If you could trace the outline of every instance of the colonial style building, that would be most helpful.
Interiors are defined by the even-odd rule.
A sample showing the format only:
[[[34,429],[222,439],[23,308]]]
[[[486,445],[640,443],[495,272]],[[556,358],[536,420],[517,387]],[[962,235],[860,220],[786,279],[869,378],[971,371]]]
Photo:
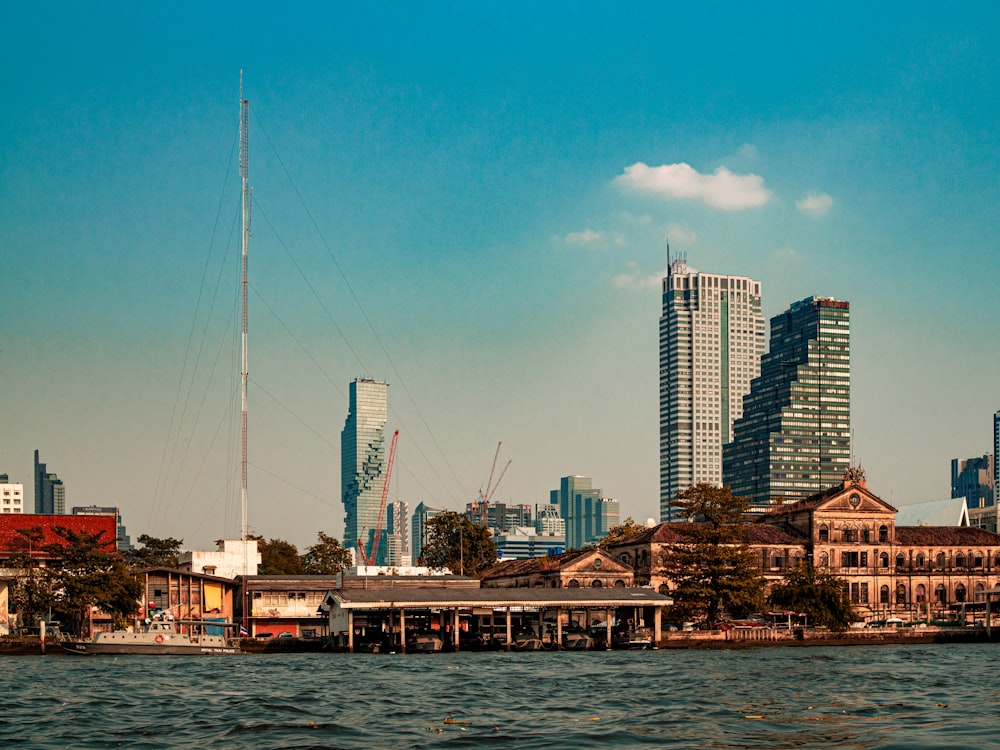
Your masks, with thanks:
[[[481,575],[481,587],[488,588],[538,587],[553,588],[599,588],[606,587],[631,588],[634,584],[634,574],[630,564],[624,564],[599,548],[590,548],[546,557],[510,560],[493,567]]]
[[[747,544],[757,553],[764,576],[771,584],[807,559],[844,580],[856,612],[865,619],[944,617],[985,601],[984,591],[1000,586],[1000,535],[976,528],[947,526],[896,526],[896,509],[868,490],[862,469],[847,470],[842,484],[797,502],[778,507],[747,526]],[[649,529],[614,546],[611,551],[621,564],[635,566],[637,579],[665,592],[671,587],[662,567],[670,546],[684,542],[680,524],[667,524]]]

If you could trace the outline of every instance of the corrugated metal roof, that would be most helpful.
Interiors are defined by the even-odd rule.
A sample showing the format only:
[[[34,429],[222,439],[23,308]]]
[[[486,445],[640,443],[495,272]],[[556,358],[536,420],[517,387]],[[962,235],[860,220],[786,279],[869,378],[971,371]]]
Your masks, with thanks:
[[[673,602],[670,598],[651,589],[623,588],[500,588],[482,589],[409,588],[383,589],[346,589],[331,591],[330,595],[345,609],[374,609],[440,607],[504,607],[508,606],[551,607],[570,607],[664,606]]]

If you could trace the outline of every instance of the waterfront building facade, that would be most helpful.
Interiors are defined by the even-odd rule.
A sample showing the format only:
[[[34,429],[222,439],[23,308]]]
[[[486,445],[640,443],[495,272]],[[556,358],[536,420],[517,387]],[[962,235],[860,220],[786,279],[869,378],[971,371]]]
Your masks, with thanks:
[[[675,520],[674,503],[678,493],[699,482],[721,485],[723,479],[722,446],[732,439],[732,423],[743,414],[743,396],[749,392],[752,379],[758,376],[765,341],[760,282],[744,276],[700,273],[679,259],[669,264],[667,276],[662,280],[662,310],[659,322],[659,399],[660,521]]]
[[[178,569],[232,580],[245,575],[256,575],[262,563],[262,556],[258,549],[258,540],[254,539],[245,540],[217,540],[217,550],[210,551],[192,550],[179,552]]]
[[[65,486],[55,473],[48,472],[45,464],[40,462],[37,448],[34,453],[35,506],[34,513],[42,515],[65,515]]]
[[[23,484],[10,482],[8,474],[0,474],[0,513],[9,514],[24,514],[23,496]]]
[[[965,459],[951,459],[951,498],[965,498],[971,525],[991,531],[997,532],[997,507],[994,502],[994,489],[993,482],[995,469],[993,455],[986,454],[982,456]]]
[[[752,512],[761,514],[776,505],[809,496],[837,483],[850,465],[850,303],[816,296],[795,302],[786,311],[772,318],[770,347],[744,401],[742,416],[733,423],[733,440],[723,447],[723,481],[736,495],[749,498]]]
[[[897,510],[869,490],[861,469],[850,469],[838,485],[799,501],[777,507],[746,525],[747,544],[755,552],[765,579],[772,584],[808,559],[820,570],[832,573],[844,581],[857,615],[866,620],[883,620],[895,616],[908,621],[982,615],[987,590],[1000,586],[1000,535],[981,529],[957,526],[903,526],[896,523]],[[668,594],[671,584],[663,565],[671,545],[685,543],[676,524],[662,524],[612,546],[610,551],[621,563],[635,567],[637,580]]]
[[[387,540],[385,534],[381,536],[377,550],[372,549],[385,478],[386,461],[385,426],[387,419],[387,395],[388,383],[365,378],[357,378],[351,382],[349,392],[349,411],[341,436],[341,484],[345,518],[343,547],[356,551],[359,539],[363,541],[366,552],[373,564],[384,565],[386,561]]]

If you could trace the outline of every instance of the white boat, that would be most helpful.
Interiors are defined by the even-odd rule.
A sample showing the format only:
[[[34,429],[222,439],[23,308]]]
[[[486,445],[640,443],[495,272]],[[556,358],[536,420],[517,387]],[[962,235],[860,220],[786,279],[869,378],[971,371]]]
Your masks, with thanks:
[[[157,655],[227,655],[240,653],[238,641],[226,635],[225,631],[237,627],[232,623],[197,620],[153,620],[140,632],[117,631],[96,633],[90,641],[65,641],[60,644],[67,653],[82,655],[113,655],[134,654]],[[221,630],[223,634],[212,634],[211,630]]]

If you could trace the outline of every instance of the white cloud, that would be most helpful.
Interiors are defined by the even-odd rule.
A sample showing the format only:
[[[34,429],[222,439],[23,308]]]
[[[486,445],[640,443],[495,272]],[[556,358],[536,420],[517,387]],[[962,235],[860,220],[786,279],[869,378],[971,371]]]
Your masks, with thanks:
[[[788,247],[784,247],[774,251],[774,255],[775,259],[793,261],[798,260],[800,257],[794,248]]]
[[[614,276],[611,281],[612,285],[617,288],[628,289],[638,289],[659,288],[663,277],[667,274],[665,270],[658,274],[650,275],[643,275],[639,270],[638,265],[634,262],[630,261],[628,264],[628,272]]]
[[[740,210],[762,206],[770,199],[771,193],[764,186],[763,178],[754,174],[738,175],[721,166],[710,175],[702,174],[686,163],[681,163],[651,167],[640,161],[624,169],[623,174],[615,178],[614,182],[624,188],[646,193],[651,193],[670,199],[687,199],[700,200],[711,207],[723,210]]]
[[[585,245],[592,245],[600,242],[605,238],[602,232],[592,230],[588,228],[579,232],[572,232],[564,236],[563,240],[566,244]]]
[[[796,202],[796,208],[801,212],[810,216],[817,217],[826,214],[833,204],[833,199],[830,195],[823,193],[810,192],[802,199]]]
[[[683,226],[671,223],[667,228],[666,232],[668,240],[673,244],[689,246],[697,243],[697,233]]]

